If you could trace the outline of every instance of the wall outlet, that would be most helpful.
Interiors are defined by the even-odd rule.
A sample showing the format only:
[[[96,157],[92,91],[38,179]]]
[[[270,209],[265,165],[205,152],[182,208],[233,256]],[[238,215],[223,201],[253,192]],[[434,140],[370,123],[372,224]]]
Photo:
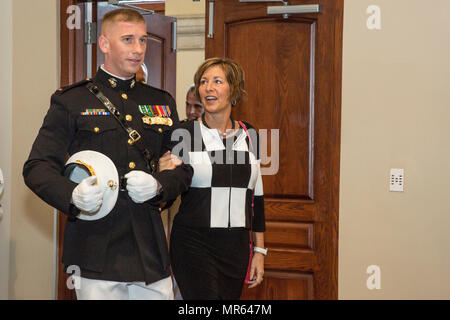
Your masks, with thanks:
[[[404,169],[394,168],[393,167],[390,171],[390,177],[389,184],[391,193],[392,192],[403,192],[404,190]]]

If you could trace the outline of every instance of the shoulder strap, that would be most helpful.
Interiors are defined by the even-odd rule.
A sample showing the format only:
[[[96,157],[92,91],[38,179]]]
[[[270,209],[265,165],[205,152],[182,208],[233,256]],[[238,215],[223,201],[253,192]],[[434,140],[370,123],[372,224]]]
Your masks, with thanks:
[[[253,243],[252,226],[253,219],[254,215],[254,191],[253,189],[252,196],[252,201],[251,208],[252,212],[250,220],[250,242]],[[251,146],[252,151],[254,151],[252,140],[247,128],[243,122],[241,121],[237,121],[244,130],[245,131],[250,143],[250,148]]]
[[[253,152],[254,150],[252,140],[247,128],[243,122],[242,121],[238,121],[238,122],[242,128],[243,128],[246,133],[247,137],[249,138],[250,146]]]
[[[110,112],[119,123],[129,136],[130,140],[130,144],[135,145],[140,151],[144,157],[147,163],[148,168],[150,169],[152,173],[156,172],[158,168],[158,161],[154,159],[150,151],[146,147],[142,140],[141,141],[141,136],[138,131],[129,126],[125,119],[114,105],[100,90],[97,86],[90,82],[86,86],[90,92],[96,96]]]
[[[54,93],[57,95],[61,95],[70,90],[74,88],[79,87],[85,84],[90,82],[92,80],[90,79],[86,79],[60,88]]]

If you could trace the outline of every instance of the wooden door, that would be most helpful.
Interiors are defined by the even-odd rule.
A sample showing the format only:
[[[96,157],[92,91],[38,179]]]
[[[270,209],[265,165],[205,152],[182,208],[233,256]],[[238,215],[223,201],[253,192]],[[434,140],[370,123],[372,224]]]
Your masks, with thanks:
[[[61,86],[65,86],[86,79],[87,57],[84,37],[85,27],[84,22],[86,1],[74,0],[61,0],[60,7],[60,31],[61,53]],[[149,84],[158,88],[164,89],[172,94],[175,99],[176,91],[176,53],[171,49],[172,37],[172,22],[176,20],[171,17],[167,17],[160,15],[144,15],[147,23],[147,28],[150,38],[145,58],[145,62],[149,71]],[[59,213],[58,222],[58,246],[59,250],[58,257],[58,291],[57,295],[59,300],[76,300],[75,290],[70,290],[67,286],[68,275],[64,271],[64,266],[61,262],[65,226],[67,219],[64,214]],[[104,13],[120,7],[93,1],[93,21],[100,25]],[[98,68],[103,62],[103,55],[97,48],[96,44],[92,45],[92,75],[94,76]],[[76,6],[81,18],[79,28],[68,28],[68,21],[73,22],[72,18],[75,13],[73,6]],[[144,4],[139,6],[148,9],[152,9],[159,13],[164,13],[164,6],[160,4]]]
[[[263,176],[266,214],[266,226],[265,241],[270,250],[265,262],[265,274],[262,286],[255,289],[244,289],[242,299],[337,299],[339,162],[340,150],[341,73],[343,0],[289,0],[289,5],[320,4],[322,12],[310,14],[293,14],[285,18],[281,15],[268,15],[267,6],[283,6],[278,2],[260,2],[244,3],[237,0],[215,0],[214,5],[214,38],[206,37],[206,57],[223,56],[232,58],[242,65],[246,73],[245,82],[248,99],[233,109],[234,118],[248,121],[257,128],[268,130],[268,156],[279,157],[279,168],[276,174]],[[271,143],[270,135],[279,129],[279,147]],[[207,25],[210,20],[209,11],[211,1],[206,1]]]

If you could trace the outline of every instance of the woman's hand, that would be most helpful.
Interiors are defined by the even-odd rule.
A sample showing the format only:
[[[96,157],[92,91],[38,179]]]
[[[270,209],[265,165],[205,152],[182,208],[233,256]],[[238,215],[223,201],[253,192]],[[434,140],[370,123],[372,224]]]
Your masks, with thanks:
[[[258,252],[255,252],[252,259],[250,273],[250,279],[252,279],[248,288],[253,288],[257,286],[262,283],[263,279],[264,271],[264,255]]]
[[[175,155],[174,155],[170,153],[172,152],[168,151],[159,159],[159,172],[166,170],[172,170],[176,168],[178,166],[182,164],[182,161]]]

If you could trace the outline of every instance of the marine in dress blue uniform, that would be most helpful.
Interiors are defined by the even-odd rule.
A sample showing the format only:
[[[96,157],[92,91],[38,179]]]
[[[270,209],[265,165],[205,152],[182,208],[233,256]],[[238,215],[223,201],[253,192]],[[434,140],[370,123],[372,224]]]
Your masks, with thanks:
[[[80,212],[71,202],[72,192],[77,185],[62,175],[67,156],[83,150],[92,150],[100,152],[109,157],[115,164],[120,176],[123,176],[131,170],[140,170],[151,173],[144,158],[136,147],[128,142],[129,137],[113,116],[109,115],[102,104],[85,86],[89,79],[54,92],[51,98],[51,105],[32,148],[30,155],[24,166],[23,174],[27,185],[47,203],[69,216],[64,235],[63,262],[65,266],[76,265],[81,268],[81,276],[90,279],[130,282],[138,281],[152,283],[170,276],[169,259],[164,229],[160,216],[160,204],[174,198],[188,188],[192,175],[192,168],[186,165],[182,165],[173,170],[153,173],[153,177],[162,185],[162,191],[157,197],[142,204],[133,203],[125,189],[121,191],[114,209],[104,218],[94,221],[85,221],[75,218]],[[100,68],[93,81],[127,119],[132,127],[139,131],[147,146],[158,158],[162,156],[169,141],[172,127],[166,124],[147,124],[142,120],[146,116],[140,111],[139,105],[158,105],[170,110],[170,118],[175,124],[178,120],[175,103],[169,93],[135,81],[135,78],[124,80],[114,77]]]

